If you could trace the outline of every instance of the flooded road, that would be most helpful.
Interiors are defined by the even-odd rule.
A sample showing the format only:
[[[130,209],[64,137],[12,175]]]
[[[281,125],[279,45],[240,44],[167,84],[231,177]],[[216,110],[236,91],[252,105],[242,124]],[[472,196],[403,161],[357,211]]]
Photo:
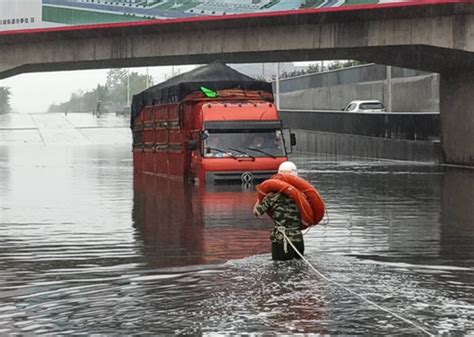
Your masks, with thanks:
[[[421,334],[414,327],[370,305],[335,285],[320,279],[303,261],[271,262],[269,237],[271,221],[254,219],[250,211],[256,197],[254,191],[242,191],[240,186],[192,187],[149,176],[133,176],[130,145],[73,145],[11,144],[0,146],[0,334],[49,333],[76,334],[108,333],[117,334],[168,333],[262,333],[381,334],[404,335]],[[432,333],[474,333],[474,171],[408,163],[327,157],[312,157],[299,154],[293,158],[301,169],[300,174],[315,184],[327,202],[330,223],[312,229],[305,235],[306,257],[322,273],[354,291],[414,322]]]

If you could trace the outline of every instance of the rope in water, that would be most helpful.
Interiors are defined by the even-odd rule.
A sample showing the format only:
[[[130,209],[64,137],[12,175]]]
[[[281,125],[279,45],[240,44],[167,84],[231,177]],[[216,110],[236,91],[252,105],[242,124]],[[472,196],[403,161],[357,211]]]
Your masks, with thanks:
[[[319,276],[323,279],[330,283],[334,284],[366,302],[383,311],[388,313],[393,316],[405,322],[418,329],[424,333],[429,336],[435,336],[422,327],[411,321],[381,306],[359,294],[355,292],[341,284],[331,279],[323,274],[314,267],[299,251],[293,244],[284,231],[280,231],[283,235],[285,239],[295,251],[310,268]]]

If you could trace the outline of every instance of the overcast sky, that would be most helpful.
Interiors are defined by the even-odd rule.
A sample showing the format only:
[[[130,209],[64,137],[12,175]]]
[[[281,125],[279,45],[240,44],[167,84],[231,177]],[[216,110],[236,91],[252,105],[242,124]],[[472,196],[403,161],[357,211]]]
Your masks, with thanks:
[[[11,104],[14,111],[20,113],[41,112],[45,112],[52,103],[61,103],[69,100],[71,94],[80,90],[85,91],[91,90],[99,84],[105,84],[108,69],[96,70],[64,71],[58,72],[36,73],[23,74],[0,80],[0,87],[5,86],[10,88],[12,93],[11,100]],[[149,73],[153,78],[155,84],[160,82],[171,76],[173,68],[170,66],[164,67],[148,67]],[[178,67],[173,67],[175,72],[184,72],[192,69],[196,66],[182,66]],[[134,71],[145,74],[147,70],[144,68],[130,68],[130,71]]]
[[[34,73],[23,74],[0,80],[0,87],[10,87],[12,93],[11,100],[11,105],[14,112],[22,113],[41,112],[46,112],[51,104],[58,104],[69,100],[71,94],[81,90],[85,92],[94,88],[99,84],[105,84],[106,80],[106,75],[109,69],[102,69],[98,70],[88,70]],[[173,70],[175,74],[188,71],[197,67],[196,66],[177,66],[149,67],[148,72],[153,78],[154,84],[159,83],[170,77]],[[130,71],[146,74],[148,68],[142,67],[140,68],[129,68]],[[305,66],[313,62],[293,62],[297,66]]]

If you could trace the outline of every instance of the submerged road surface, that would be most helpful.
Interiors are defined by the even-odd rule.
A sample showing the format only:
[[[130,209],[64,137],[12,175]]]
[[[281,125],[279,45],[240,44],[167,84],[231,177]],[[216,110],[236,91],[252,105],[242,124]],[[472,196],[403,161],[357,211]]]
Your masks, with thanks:
[[[166,333],[181,334],[204,333],[266,333],[377,334],[406,335],[419,334],[418,330],[318,277],[302,261],[272,262],[269,253],[269,237],[271,222],[254,219],[250,211],[255,198],[255,191],[242,191],[240,185],[200,188],[173,183],[150,176],[133,175],[130,144],[51,145],[4,142],[0,146],[0,334],[119,334]],[[294,157],[303,175],[316,185],[326,200],[329,211],[329,225],[314,228],[305,235],[307,259],[321,272],[352,290],[414,322],[434,334],[474,333],[474,172],[397,162],[382,162],[329,157],[313,157],[300,154]]]

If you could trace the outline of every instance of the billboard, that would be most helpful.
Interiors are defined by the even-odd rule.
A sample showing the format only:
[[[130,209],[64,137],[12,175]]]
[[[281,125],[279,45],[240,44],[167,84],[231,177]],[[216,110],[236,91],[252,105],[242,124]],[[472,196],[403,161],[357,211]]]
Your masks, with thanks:
[[[181,18],[207,16],[220,16],[236,14],[255,13],[274,11],[291,11],[300,9],[342,7],[356,5],[368,5],[375,6],[382,4],[400,2],[411,2],[402,0],[0,0],[0,31],[11,30],[18,30],[64,26],[88,25],[108,23],[124,23],[134,21]]]
[[[9,30],[33,28],[37,28],[42,26],[42,0],[24,0],[20,1],[10,0],[0,1],[0,30]]]

